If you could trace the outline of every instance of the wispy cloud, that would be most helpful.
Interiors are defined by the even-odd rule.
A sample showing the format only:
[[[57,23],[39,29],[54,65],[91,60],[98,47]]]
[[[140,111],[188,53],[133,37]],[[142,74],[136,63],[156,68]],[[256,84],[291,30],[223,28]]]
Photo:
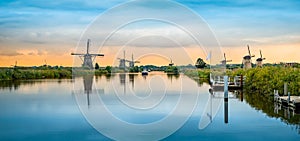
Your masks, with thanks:
[[[16,51],[12,50],[7,51],[1,50],[0,55],[1,56],[14,56],[25,55]]]

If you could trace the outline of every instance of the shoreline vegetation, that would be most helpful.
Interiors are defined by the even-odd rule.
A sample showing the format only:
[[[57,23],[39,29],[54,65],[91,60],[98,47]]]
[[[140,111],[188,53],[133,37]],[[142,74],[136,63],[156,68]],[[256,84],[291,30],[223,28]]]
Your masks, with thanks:
[[[253,68],[245,70],[245,69],[240,68],[231,70],[227,69],[226,73],[229,77],[233,78],[233,77],[242,75],[246,78],[244,88],[244,90],[259,93],[263,95],[273,95],[274,90],[278,90],[279,94],[283,94],[284,83],[288,83],[288,90],[291,94],[292,95],[300,95],[300,69],[298,68],[289,67],[275,66],[266,66],[268,67],[258,68]],[[197,81],[208,82],[209,82],[210,69],[195,69],[193,70],[188,70],[184,71],[184,74]]]
[[[114,67],[108,66],[91,70],[87,68],[77,67],[71,68],[73,67],[65,67],[59,66],[61,67],[55,66],[53,66],[55,67],[43,65],[45,66],[35,67],[16,67],[4,68],[0,68],[0,81],[7,80],[20,80],[41,79],[72,79],[72,77],[82,76],[87,75],[93,75],[97,76],[104,75],[111,75],[115,73],[122,73],[126,72],[133,73],[137,73],[141,72],[145,69],[148,71],[163,71],[168,74],[179,74],[178,68],[174,66],[164,66],[158,67],[151,65],[143,66],[139,66],[141,67],[136,66],[132,68],[120,69],[118,67]]]
[[[279,90],[279,94],[283,94],[283,89],[284,83],[288,83],[288,91],[293,95],[300,95],[300,68],[296,67],[274,66],[267,66],[262,68],[254,68],[246,70],[241,68],[233,69],[227,69],[227,76],[232,77],[242,75],[246,77],[244,88],[245,90],[255,92],[261,93],[265,95],[272,95],[275,90]],[[34,67],[36,68],[28,67],[29,68],[24,67],[0,68],[0,80],[16,80],[39,79],[70,79],[75,76],[93,75],[97,76],[104,75],[110,75],[113,73],[120,73],[124,72],[124,70],[114,67],[109,66],[100,68],[94,70],[90,70],[79,67],[78,68],[66,67],[60,67],[43,66],[39,67]],[[136,73],[140,72],[145,68],[150,71],[163,71],[168,74],[179,74],[179,70],[192,79],[196,81],[200,84],[209,82],[210,69],[206,68],[202,69],[194,69],[181,67],[169,66],[155,67],[157,66],[148,65],[150,66],[145,66],[135,67],[131,69],[129,67],[126,72],[132,72]]]

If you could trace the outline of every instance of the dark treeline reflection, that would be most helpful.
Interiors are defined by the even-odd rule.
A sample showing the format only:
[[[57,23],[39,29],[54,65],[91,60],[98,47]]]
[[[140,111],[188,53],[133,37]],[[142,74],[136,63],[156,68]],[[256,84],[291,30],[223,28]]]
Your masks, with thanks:
[[[101,77],[105,77],[107,82],[109,82],[111,79],[112,78],[116,75],[112,74],[106,74],[104,75],[95,75],[95,79],[97,83],[98,81],[99,80],[103,78]]]
[[[174,79],[178,79],[180,75],[178,74],[167,74],[168,79],[172,81]]]
[[[60,84],[62,82],[68,82],[72,83],[74,81],[71,79],[39,79],[37,80],[1,80],[0,83],[0,89],[5,90],[9,89],[10,90],[17,90],[21,87],[19,86],[33,86],[37,84],[53,82],[55,83],[59,83]]]
[[[300,133],[300,111],[298,106],[297,109],[289,107],[286,107],[280,104],[274,102],[273,96],[271,95],[267,96],[259,93],[257,92],[246,91],[244,97],[249,105],[256,109],[256,110],[260,110],[268,115],[269,117],[278,118],[283,122],[287,124],[288,125],[294,125],[299,135]]]

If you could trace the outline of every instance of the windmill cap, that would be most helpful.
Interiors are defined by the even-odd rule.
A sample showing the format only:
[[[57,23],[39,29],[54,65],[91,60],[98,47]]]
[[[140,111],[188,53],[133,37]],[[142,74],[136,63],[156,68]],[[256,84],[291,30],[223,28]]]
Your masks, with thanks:
[[[259,58],[255,61],[263,61],[263,59],[261,58]]]
[[[251,59],[251,56],[247,55],[248,56],[245,56],[242,58],[248,60]]]

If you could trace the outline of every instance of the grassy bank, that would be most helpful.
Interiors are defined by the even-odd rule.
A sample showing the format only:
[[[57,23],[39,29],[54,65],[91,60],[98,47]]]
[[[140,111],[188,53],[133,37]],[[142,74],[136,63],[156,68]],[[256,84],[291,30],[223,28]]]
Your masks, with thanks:
[[[184,73],[184,74],[193,79],[196,79],[209,80],[210,72],[210,70],[208,69],[187,69],[189,70],[185,70]]]
[[[29,79],[43,79],[48,78],[46,79],[63,78],[72,78],[72,70],[66,69],[1,69],[0,72],[0,80],[10,80]]]
[[[32,68],[20,69],[12,68],[0,69],[0,80],[16,80],[35,79],[70,79],[74,76],[94,75],[109,75],[111,72],[111,68],[107,67],[108,68],[95,70],[79,69],[77,68],[72,70],[72,68],[60,68],[56,69],[44,68]]]
[[[246,91],[250,91],[255,92],[262,94],[267,95],[273,94],[274,89],[279,90],[279,94],[283,94],[283,91],[284,83],[288,83],[288,91],[293,95],[300,95],[300,69],[298,68],[284,67],[272,66],[268,66],[270,67],[248,69],[248,70],[243,69],[227,70],[227,75],[233,78],[235,76],[242,75],[246,76],[246,80],[245,85],[244,87]],[[210,70],[208,69],[192,69],[190,70],[186,70],[184,73],[188,76],[195,80],[202,79],[202,80],[206,79],[207,82],[209,80],[209,76]]]
[[[246,84],[245,86],[246,90],[260,93],[261,94],[273,94],[274,89],[279,90],[279,94],[283,94],[283,91],[284,83],[288,83],[288,91],[293,95],[300,95],[300,69],[296,68],[284,67],[265,67],[263,68],[254,68],[246,70],[241,69],[237,69],[232,71],[227,71],[227,74],[232,77],[238,75],[242,75],[246,76]]]

